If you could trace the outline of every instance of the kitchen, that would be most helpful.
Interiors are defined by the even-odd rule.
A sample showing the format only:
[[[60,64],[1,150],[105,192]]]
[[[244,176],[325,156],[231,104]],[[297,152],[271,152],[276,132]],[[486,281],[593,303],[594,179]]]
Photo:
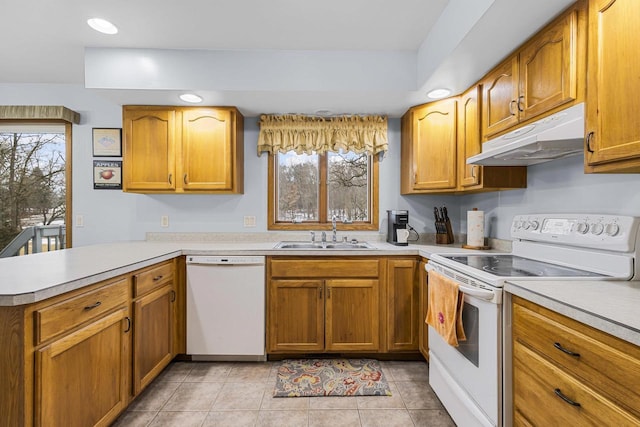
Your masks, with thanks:
[[[94,191],[87,183],[91,181],[90,148],[88,143],[92,127],[122,127],[121,105],[99,91],[86,90],[82,85],[39,82],[7,82],[0,85],[0,103],[7,105],[64,105],[83,114],[83,122],[74,128],[73,160],[73,215],[83,215],[84,227],[73,227],[73,246],[146,239],[146,232],[198,233],[203,232],[263,232],[267,231],[265,214],[267,202],[264,180],[268,170],[264,157],[253,156],[258,136],[257,120],[246,114],[245,127],[245,195],[198,196],[192,195],[141,195],[109,191]],[[528,167],[527,189],[456,196],[401,196],[398,190],[400,186],[400,151],[401,129],[399,117],[403,109],[389,119],[388,139],[391,147],[380,167],[380,209],[408,209],[411,214],[411,225],[422,233],[434,233],[431,211],[434,205],[447,205],[456,233],[463,233],[466,228],[466,212],[474,207],[484,211],[487,217],[487,235],[493,238],[509,240],[511,220],[515,215],[528,212],[604,212],[625,215],[640,216],[640,193],[631,190],[640,182],[636,174],[583,174],[584,156],[576,156]],[[245,215],[256,216],[256,228],[245,229],[241,219]],[[488,69],[518,44],[496,54]],[[169,216],[169,228],[163,228],[160,223],[160,215]],[[164,98],[159,101],[150,93],[147,103],[167,103]],[[314,112],[320,107],[306,106]],[[413,104],[425,102],[424,97]]]

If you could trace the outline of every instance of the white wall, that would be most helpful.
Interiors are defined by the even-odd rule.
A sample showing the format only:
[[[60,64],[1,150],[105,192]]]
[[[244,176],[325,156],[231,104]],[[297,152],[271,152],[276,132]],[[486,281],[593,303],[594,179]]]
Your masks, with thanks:
[[[74,246],[116,241],[145,239],[145,232],[266,232],[266,196],[267,156],[257,157],[256,148],[258,133],[257,118],[245,117],[245,193],[241,195],[152,195],[125,193],[112,190],[93,190],[92,171],[91,131],[93,127],[122,127],[121,106],[77,85],[0,84],[0,105],[62,105],[81,113],[81,124],[73,126],[73,214],[84,216],[84,227],[73,227]],[[529,167],[528,189],[463,196],[400,196],[400,119],[389,119],[389,151],[380,165],[380,231],[386,233],[386,210],[391,209],[409,209],[410,223],[420,233],[434,233],[432,207],[447,205],[455,232],[466,231],[466,211],[474,207],[486,211],[488,236],[509,239],[508,228],[513,215],[520,213],[549,211],[562,212],[574,211],[630,214],[640,216],[640,175],[586,175],[582,173],[582,156]],[[244,215],[257,216],[256,228],[243,228]],[[170,227],[160,228],[161,215],[168,215]]]
[[[528,188],[524,189],[464,196],[460,201],[460,231],[466,234],[466,212],[475,207],[485,212],[485,234],[490,237],[510,239],[509,229],[514,215],[532,213],[595,213],[640,216],[640,174],[583,174],[583,154],[568,158],[535,165],[528,167]]]

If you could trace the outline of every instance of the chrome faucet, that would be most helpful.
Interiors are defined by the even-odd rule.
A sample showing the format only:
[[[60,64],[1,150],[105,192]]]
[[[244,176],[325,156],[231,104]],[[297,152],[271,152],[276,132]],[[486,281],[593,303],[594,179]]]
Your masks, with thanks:
[[[311,243],[315,243],[315,233],[314,231],[310,231],[311,237]]]
[[[324,231],[322,231],[321,238],[322,243],[326,243],[326,232]]]
[[[332,218],[332,242],[335,243],[337,242],[337,237],[336,233],[337,227],[337,219],[336,215],[333,215]]]

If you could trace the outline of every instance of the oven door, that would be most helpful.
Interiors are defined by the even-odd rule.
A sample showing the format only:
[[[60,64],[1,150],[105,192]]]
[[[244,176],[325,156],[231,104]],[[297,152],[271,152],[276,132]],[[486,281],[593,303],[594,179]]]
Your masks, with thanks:
[[[467,340],[456,347],[450,346],[433,328],[428,327],[430,363],[429,380],[430,384],[456,423],[465,426],[501,426],[502,410],[501,404],[502,388],[501,308],[499,304],[465,294],[463,313],[463,323]],[[495,292],[503,292],[500,288]]]

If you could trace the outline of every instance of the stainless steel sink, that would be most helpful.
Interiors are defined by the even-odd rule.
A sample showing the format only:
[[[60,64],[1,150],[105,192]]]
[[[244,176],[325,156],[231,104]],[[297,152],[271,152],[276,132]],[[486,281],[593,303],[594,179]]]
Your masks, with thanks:
[[[363,249],[373,250],[378,249],[366,242],[356,242],[352,243],[348,242],[333,243],[311,242],[287,241],[281,241],[274,246],[274,249],[286,249],[309,250],[365,250]]]

